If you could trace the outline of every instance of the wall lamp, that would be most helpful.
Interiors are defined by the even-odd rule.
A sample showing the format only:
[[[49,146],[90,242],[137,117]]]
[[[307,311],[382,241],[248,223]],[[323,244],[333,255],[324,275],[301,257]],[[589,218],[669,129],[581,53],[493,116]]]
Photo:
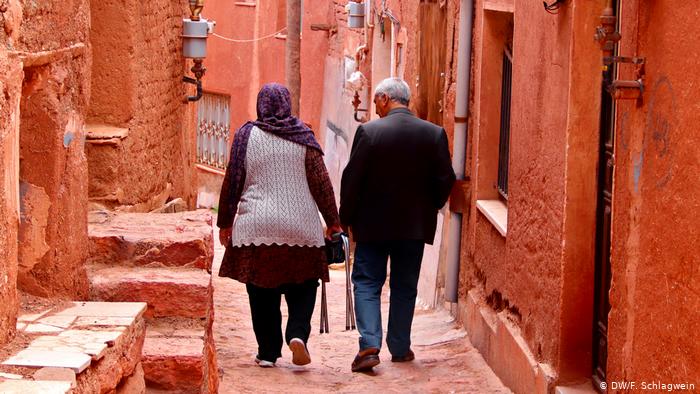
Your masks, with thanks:
[[[214,21],[208,21],[200,16],[204,6],[204,0],[189,0],[191,14],[190,18],[183,20],[183,57],[193,59],[194,64],[191,70],[194,75],[194,78],[186,76],[183,77],[183,82],[196,85],[196,95],[186,97],[184,101],[185,103],[198,101],[203,96],[202,79],[207,69],[203,65],[203,61],[206,56],[206,44],[208,35],[212,33],[215,23]]]

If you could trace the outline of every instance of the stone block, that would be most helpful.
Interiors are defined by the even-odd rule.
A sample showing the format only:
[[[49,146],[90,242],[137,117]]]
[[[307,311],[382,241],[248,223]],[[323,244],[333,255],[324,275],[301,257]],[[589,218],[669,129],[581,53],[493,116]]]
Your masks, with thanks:
[[[26,274],[33,269],[33,268],[49,250],[49,246],[46,241],[46,230],[51,202],[49,197],[46,193],[43,188],[23,181],[20,188],[21,198],[21,219],[19,231],[19,280],[23,281]]]
[[[203,393],[214,393],[218,392],[219,379],[216,352],[211,324],[205,323],[199,320],[185,319],[152,319],[149,323],[144,349],[143,360],[148,386],[152,388],[169,389],[175,388],[184,392]],[[196,368],[196,371],[190,371],[185,377],[181,377],[182,362],[190,368]]]
[[[196,269],[149,268],[137,267],[133,268],[115,267],[109,267],[91,271],[89,275],[90,283],[90,294],[92,299],[107,301],[139,301],[148,303],[147,317],[160,317],[171,316],[176,317],[207,318],[207,312],[211,305],[211,299],[213,292],[210,275],[204,271]]]
[[[205,341],[200,338],[182,338],[148,337],[144,343],[143,358],[143,364],[147,385],[156,389],[169,390],[178,390],[199,392],[204,379],[206,364],[204,354]]]
[[[145,394],[146,390],[145,380],[143,368],[140,362],[136,367],[133,374],[131,376],[125,377],[119,385],[116,390],[116,394]]]
[[[144,214],[92,212],[89,217],[89,261],[96,264],[145,266],[149,265],[191,267],[210,270],[213,259],[213,234],[210,214],[205,211],[196,211],[168,214],[152,213]]]

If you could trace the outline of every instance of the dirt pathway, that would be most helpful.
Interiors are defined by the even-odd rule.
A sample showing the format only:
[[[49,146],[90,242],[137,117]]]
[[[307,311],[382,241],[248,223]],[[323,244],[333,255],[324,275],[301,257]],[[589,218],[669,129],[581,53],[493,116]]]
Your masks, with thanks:
[[[313,363],[302,368],[291,364],[291,351],[285,346],[276,368],[262,369],[253,362],[257,347],[250,320],[250,314],[245,286],[233,280],[214,277],[216,317],[214,327],[221,383],[219,393],[278,393],[354,392],[411,393],[509,393],[468,340],[464,331],[457,328],[449,314],[443,311],[417,311],[413,327],[413,347],[417,359],[411,363],[392,363],[385,347],[381,354],[382,363],[370,374],[350,372],[350,364],[357,350],[357,331],[345,332],[345,271],[332,271],[328,292],[331,334],[319,335],[319,303],[316,307],[309,346]],[[218,272],[223,250],[219,245],[216,250],[214,272]],[[383,314],[386,320],[386,309]]]

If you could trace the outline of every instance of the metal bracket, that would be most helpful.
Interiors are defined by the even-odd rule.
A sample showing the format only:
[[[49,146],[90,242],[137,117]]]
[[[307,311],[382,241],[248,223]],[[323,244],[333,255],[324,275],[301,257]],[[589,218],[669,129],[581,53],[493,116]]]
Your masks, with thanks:
[[[188,96],[184,99],[184,103],[195,102],[201,99],[203,95],[202,78],[206,72],[206,68],[202,66],[203,59],[194,59],[194,65],[191,69],[196,78],[193,78],[186,76],[183,77],[183,82],[195,85],[196,87],[196,96]]]
[[[622,38],[621,34],[617,30],[617,19],[610,4],[603,12],[601,16],[601,26],[597,27],[594,39],[599,42],[603,56],[603,72],[608,71],[610,66],[617,64],[632,64],[637,66],[635,72],[634,80],[615,80],[606,85],[606,90],[617,100],[637,100],[641,99],[644,88],[643,80],[644,74],[644,67],[646,59],[642,57],[634,57],[616,56],[615,51],[617,44]]]
[[[313,31],[324,31],[328,32],[328,36],[331,37],[336,34],[337,34],[338,30],[338,29],[337,25],[319,24],[311,24],[310,29]]]
[[[352,103],[355,111],[354,112],[354,119],[359,123],[363,123],[367,122],[368,119],[364,117],[362,118],[358,118],[358,113],[361,112],[365,112],[365,113],[369,112],[368,109],[364,109],[358,108],[361,103],[360,97],[358,92],[356,90],[353,101]]]
[[[184,101],[185,103],[198,101],[202,96],[203,94],[202,81],[197,79],[185,76],[183,78],[183,82],[188,83],[195,85],[196,85],[196,95],[194,96],[187,96]]]
[[[604,57],[603,60],[604,65],[611,65],[615,63],[623,63],[630,64],[641,65],[645,64],[646,58],[640,57],[631,57],[615,56],[610,57]]]

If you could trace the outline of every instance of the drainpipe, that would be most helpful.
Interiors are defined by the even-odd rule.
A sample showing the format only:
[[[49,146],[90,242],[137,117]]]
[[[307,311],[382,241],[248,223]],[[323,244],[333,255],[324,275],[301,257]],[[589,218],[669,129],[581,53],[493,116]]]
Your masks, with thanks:
[[[472,36],[474,0],[461,0],[460,4],[459,39],[457,73],[457,86],[455,112],[454,149],[452,163],[457,180],[464,180],[466,160],[467,134],[467,121],[470,90]],[[458,300],[461,240],[462,214],[450,211],[449,225],[445,293],[446,300],[455,304]]]

